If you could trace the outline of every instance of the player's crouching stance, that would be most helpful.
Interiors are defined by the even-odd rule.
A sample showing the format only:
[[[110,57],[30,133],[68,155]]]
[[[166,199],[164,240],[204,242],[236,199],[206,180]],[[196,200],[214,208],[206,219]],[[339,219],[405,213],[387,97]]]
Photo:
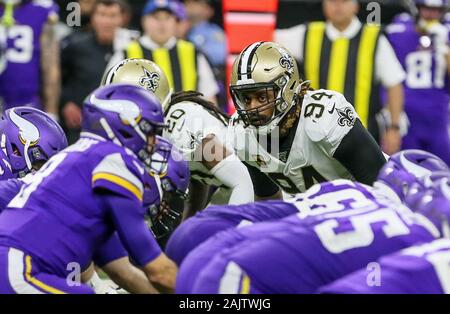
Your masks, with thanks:
[[[78,266],[80,271],[88,267],[97,248],[103,245],[116,231],[122,243],[135,263],[142,269],[149,281],[161,290],[171,291],[174,286],[176,267],[161,251],[144,220],[145,211],[142,205],[143,193],[143,177],[146,167],[151,166],[156,134],[160,133],[165,126],[161,106],[155,98],[138,87],[127,85],[113,85],[94,91],[86,100],[83,111],[83,131],[81,139],[75,144],[55,156],[29,180],[0,216],[0,270],[5,276],[0,276],[0,293],[93,293],[92,288],[70,280],[71,271]]]
[[[444,238],[424,244],[423,243],[383,257],[377,261],[377,266],[381,271],[377,277],[372,279],[368,285],[368,273],[366,268],[342,278],[327,286],[320,288],[321,293],[331,293],[348,294],[352,293],[377,294],[450,294],[450,239],[450,230],[449,226],[450,218],[450,172],[440,174],[435,178],[431,177],[432,184],[421,196],[420,200],[414,200],[410,206],[412,208],[428,217],[437,226],[441,226]],[[406,200],[411,203],[411,198]]]
[[[385,160],[380,148],[361,123],[352,105],[339,93],[328,90],[310,90],[308,82],[301,81],[295,60],[287,50],[276,43],[266,42],[257,42],[244,49],[234,63],[230,86],[230,90],[237,112],[231,124],[235,133],[234,146],[240,159],[249,164],[256,196],[261,199],[281,197],[280,189],[290,194],[303,192],[316,183],[339,179],[348,179],[372,185]]]
[[[448,171],[446,164],[434,155],[418,151],[409,151],[396,154],[381,170],[378,181],[383,183],[384,190],[345,180],[339,180],[313,186],[296,205],[299,209],[309,207],[311,211],[302,212],[277,221],[265,222],[242,228],[230,228],[216,235],[200,245],[186,257],[181,266],[177,279],[177,293],[314,293],[322,286],[366,266],[380,257],[421,242],[431,241],[446,234],[445,226],[435,220],[432,216],[444,216],[448,221],[449,213],[443,209],[433,212],[415,212],[400,203],[404,191],[435,171]],[[285,207],[292,206],[292,202],[285,202]]]
[[[190,198],[183,217],[188,218],[205,207],[208,202],[208,190],[212,185],[218,188],[212,199],[213,204],[246,204],[254,201],[252,181],[246,167],[234,153],[233,148],[227,142],[227,126],[230,118],[213,104],[207,101],[198,92],[180,92],[173,94],[167,78],[162,70],[153,62],[143,59],[125,59],[106,72],[102,82],[103,85],[114,83],[129,83],[139,86],[156,95],[163,105],[167,122],[169,126],[164,132],[164,136],[177,146],[182,152],[189,165],[191,172],[191,182],[189,190]]]

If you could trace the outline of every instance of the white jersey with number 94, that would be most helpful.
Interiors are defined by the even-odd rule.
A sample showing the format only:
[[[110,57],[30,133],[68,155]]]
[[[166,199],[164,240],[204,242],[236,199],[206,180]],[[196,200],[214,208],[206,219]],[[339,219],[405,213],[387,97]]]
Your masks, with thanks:
[[[258,141],[255,129],[250,127],[246,128],[236,115],[230,124],[230,128],[234,134],[233,145],[240,159],[257,168],[262,172],[266,174],[285,192],[292,194],[303,192],[316,183],[340,179],[354,179],[348,171],[333,155],[343,139],[353,127],[358,116],[353,107],[342,94],[333,91],[320,89],[322,90],[308,91],[303,100],[300,119],[290,149],[281,152],[279,143],[272,143],[270,152],[263,147],[264,139],[260,136]],[[275,137],[272,133],[272,142]]]

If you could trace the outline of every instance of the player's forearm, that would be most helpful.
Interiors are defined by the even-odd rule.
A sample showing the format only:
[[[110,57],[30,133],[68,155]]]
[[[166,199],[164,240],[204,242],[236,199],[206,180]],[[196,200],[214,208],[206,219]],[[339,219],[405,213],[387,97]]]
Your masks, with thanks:
[[[175,289],[177,270],[178,270],[176,264],[171,260],[163,253],[162,254],[142,268],[143,270],[152,284],[162,293],[173,293]]]
[[[55,35],[54,26],[48,23],[44,28],[44,31],[41,40],[41,51],[42,49],[41,65],[43,76],[43,91],[45,110],[49,113],[54,114],[56,117],[58,113],[58,106],[61,90],[60,82],[61,78],[60,67],[60,56],[59,43]]]
[[[189,194],[189,199],[183,213],[183,221],[193,216],[198,212],[202,210],[206,206],[208,198],[209,190],[209,186],[200,182],[195,180],[191,180],[189,188],[190,193]]]
[[[157,258],[161,253],[161,249],[145,223],[143,215],[140,208],[143,205],[137,199],[133,199],[116,195],[109,195],[106,200],[110,213],[111,218],[118,234],[121,242],[129,254],[132,260],[139,266],[143,266]]]
[[[102,268],[115,283],[122,288],[131,293],[136,294],[155,294],[159,292],[156,289],[149,281],[145,274],[140,270],[131,264],[128,257],[123,257],[107,264]]]
[[[403,86],[402,84],[398,84],[389,88],[388,89],[388,109],[390,113],[391,119],[391,123],[395,125],[398,125],[400,121],[400,116],[403,111],[404,97],[403,90]]]
[[[216,165],[210,172],[221,182],[232,190],[229,202],[230,205],[246,204],[254,201],[254,193],[252,180],[247,169],[235,154],[231,154]]]
[[[278,190],[276,193],[270,196],[261,196],[255,195],[255,201],[261,201],[274,200],[278,200],[283,199],[283,195],[281,190]]]
[[[93,277],[95,270],[94,265],[92,262],[87,269],[82,272],[81,277],[81,282],[86,283]]]

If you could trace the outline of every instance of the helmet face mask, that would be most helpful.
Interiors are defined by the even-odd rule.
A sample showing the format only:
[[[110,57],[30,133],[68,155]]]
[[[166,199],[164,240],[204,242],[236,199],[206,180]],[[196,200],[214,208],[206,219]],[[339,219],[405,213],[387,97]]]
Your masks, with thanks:
[[[148,161],[146,163],[152,175],[156,175],[160,176],[168,172],[168,163],[172,149],[172,145],[171,145],[159,135],[156,135],[156,143],[149,143],[152,149],[148,149],[149,152],[147,157],[145,159]]]
[[[424,190],[407,203],[410,208],[416,212],[424,216],[434,224],[441,234],[439,236],[446,238],[450,238],[450,195],[449,176],[436,179],[431,186]]]
[[[161,202],[155,202],[149,206],[147,204],[147,221],[150,228],[156,239],[164,239],[181,223],[184,206],[184,202],[188,197],[188,188],[190,180],[189,165],[182,157],[181,152],[176,148],[171,146],[170,154],[166,171],[165,173],[159,176],[162,195]],[[167,140],[161,139],[161,143]]]
[[[410,189],[413,187],[417,194],[427,188],[427,180],[434,172],[441,171],[448,171],[449,169],[447,165],[438,157],[430,153],[419,150],[405,150],[391,156],[389,160],[380,171],[377,178],[377,183],[381,183],[388,187],[398,196],[401,201],[404,201],[411,193]]]
[[[233,68],[230,86],[230,93],[233,100],[239,116],[247,127],[255,127],[259,133],[271,133],[278,125],[291,108],[297,104],[299,86],[301,86],[301,81],[295,60],[287,50],[276,43],[268,42],[258,42],[246,47],[235,61]],[[261,106],[248,107],[248,96],[255,96],[256,92],[261,92],[264,96],[264,101],[259,101]]]
[[[284,102],[281,97],[281,93],[277,85],[273,83],[268,83],[266,84],[256,84],[248,86],[234,86],[230,88],[231,93],[238,113],[240,117],[246,126],[250,126],[251,125],[257,127],[264,126],[273,121],[276,117],[282,113],[277,110],[277,107]],[[253,102],[254,98],[260,105],[253,108],[248,107],[249,103]]]

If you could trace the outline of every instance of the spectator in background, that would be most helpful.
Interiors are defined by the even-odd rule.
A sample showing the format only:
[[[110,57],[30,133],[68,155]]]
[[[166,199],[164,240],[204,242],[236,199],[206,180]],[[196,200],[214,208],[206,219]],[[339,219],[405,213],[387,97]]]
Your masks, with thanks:
[[[186,38],[192,42],[203,52],[214,67],[222,68],[225,65],[227,52],[225,32],[219,26],[208,21],[214,16],[214,9],[211,5],[211,0],[186,0],[184,1],[186,8],[187,15],[191,26]]]
[[[447,131],[449,119],[449,98],[448,79],[450,72],[449,33],[448,28],[442,23],[447,1],[443,0],[414,0],[418,7],[413,10],[415,16],[408,19],[396,19],[394,23],[387,27],[387,35],[395,51],[407,74],[404,84],[405,96],[405,109],[411,124],[409,131],[403,140],[402,149],[422,149],[437,155],[450,165],[450,144],[449,135]]]
[[[178,22],[176,34],[176,37],[180,39],[185,39],[190,27],[190,25],[189,21],[187,17],[187,14],[185,6],[182,2],[176,1],[174,3],[176,14],[178,18]]]
[[[81,106],[85,97],[93,90],[99,86],[103,74],[106,66],[115,52],[114,48],[116,39],[121,28],[124,24],[127,10],[127,4],[122,0],[97,0],[91,19],[92,29],[85,33],[74,36],[70,36],[65,43],[62,52],[61,67],[63,71],[63,86],[62,95],[60,103],[62,116],[69,143],[75,142],[78,138],[81,125]]]
[[[81,26],[80,30],[85,31],[86,31],[90,30],[91,26],[91,16],[93,12],[94,8],[96,4],[96,0],[78,0],[79,6],[80,4],[81,16]]]
[[[298,25],[285,30],[277,30],[275,34],[275,40],[289,49],[302,66],[304,78],[311,81],[311,86],[316,89],[321,88],[335,90],[344,94],[348,101],[353,104],[361,120],[375,139],[383,144],[383,149],[387,154],[392,154],[399,150],[401,145],[400,123],[403,110],[403,94],[402,83],[405,78],[405,74],[390,44],[381,31],[381,27],[373,24],[362,24],[357,17],[359,5],[357,0],[323,0],[323,8],[327,22],[312,22],[308,24]],[[380,84],[387,89],[389,118],[391,123],[384,128],[379,127],[377,119],[382,111],[382,104],[379,95]]]
[[[144,34],[139,40],[130,44],[125,51],[116,54],[108,66],[108,68],[126,58],[144,58],[152,61],[158,64],[162,69],[168,78],[170,87],[175,91],[186,91],[191,90],[200,92],[210,101],[217,102],[216,96],[219,91],[213,72],[206,57],[196,49],[192,43],[176,38],[177,28],[180,17],[178,3],[174,0],[150,0],[143,9],[142,24]]]
[[[227,46],[225,34],[221,27],[213,23],[209,22],[215,13],[210,0],[185,0],[186,12],[190,27],[186,34],[186,38],[195,44],[197,48],[205,54],[211,64],[217,81],[219,85],[218,103],[226,113],[228,104],[227,99],[226,74],[225,69],[227,53]]]
[[[0,31],[1,41],[6,42],[6,51],[7,67],[0,77],[0,93],[2,110],[14,107],[27,105],[44,110],[56,119],[58,111],[58,102],[60,94],[59,44],[54,31],[54,26],[58,20],[58,6],[52,1],[17,1],[14,5],[11,1],[0,0],[0,7],[1,24]]]

